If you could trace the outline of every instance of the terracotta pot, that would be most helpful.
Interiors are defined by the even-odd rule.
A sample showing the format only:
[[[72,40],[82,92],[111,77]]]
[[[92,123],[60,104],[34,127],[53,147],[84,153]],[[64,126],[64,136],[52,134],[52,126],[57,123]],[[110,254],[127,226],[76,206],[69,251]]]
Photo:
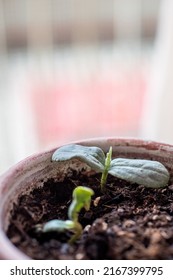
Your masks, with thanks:
[[[13,207],[14,203],[17,203],[18,197],[21,194],[28,192],[32,189],[43,184],[43,180],[47,180],[48,178],[52,178],[66,176],[66,173],[69,167],[77,168],[79,170],[84,167],[88,168],[85,164],[75,160],[59,164],[57,169],[57,162],[51,162],[51,156],[55,149],[53,149],[48,151],[29,157],[15,165],[0,177],[0,250],[0,259],[29,259],[29,257],[16,248],[9,240],[5,233],[9,223],[10,212]],[[113,148],[113,156],[117,157],[138,158],[146,158],[161,161],[171,172],[173,169],[173,146],[161,143],[132,139],[101,138],[97,139],[92,139],[80,141],[75,143],[90,146],[97,146],[102,148],[106,153],[111,145]]]

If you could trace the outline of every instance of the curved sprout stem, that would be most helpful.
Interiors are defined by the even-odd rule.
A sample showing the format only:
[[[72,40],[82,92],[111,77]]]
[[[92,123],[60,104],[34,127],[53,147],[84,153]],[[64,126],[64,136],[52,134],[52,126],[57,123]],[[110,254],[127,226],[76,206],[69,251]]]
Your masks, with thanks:
[[[79,222],[75,222],[74,225],[73,231],[74,233],[68,242],[70,244],[72,244],[81,236],[83,228],[82,227],[80,223]]]

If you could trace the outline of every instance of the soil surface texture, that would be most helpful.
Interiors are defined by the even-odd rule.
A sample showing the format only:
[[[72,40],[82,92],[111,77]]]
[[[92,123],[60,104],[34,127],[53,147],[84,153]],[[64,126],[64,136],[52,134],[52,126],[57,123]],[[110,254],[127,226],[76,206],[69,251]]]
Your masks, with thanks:
[[[56,182],[53,178],[46,181],[43,186],[35,189],[28,195],[21,195],[17,205],[14,205],[11,215],[11,219],[7,234],[12,243],[32,259],[118,259],[122,260],[145,259],[173,259],[173,185],[159,189],[152,189],[125,182],[109,175],[107,183],[107,193],[103,195],[100,191],[100,174],[88,176],[84,174],[77,174],[73,172],[72,176],[63,182]],[[71,202],[72,190],[79,185],[86,186],[92,188],[95,193],[92,198],[91,209],[87,212],[83,209],[80,213],[79,220],[83,227],[83,234],[74,244],[69,245],[68,241],[73,234],[69,231],[61,233],[55,232],[43,233],[35,230],[35,226],[43,224],[52,219],[59,219],[66,220],[68,208]]]

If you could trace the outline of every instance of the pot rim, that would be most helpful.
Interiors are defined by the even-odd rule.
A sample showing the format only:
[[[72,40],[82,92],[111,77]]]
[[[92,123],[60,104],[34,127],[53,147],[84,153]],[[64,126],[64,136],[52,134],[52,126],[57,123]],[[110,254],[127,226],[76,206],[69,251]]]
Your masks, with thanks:
[[[105,145],[103,144],[107,142],[107,146],[111,146],[115,141],[118,144],[115,146],[127,146],[142,147],[147,149],[149,148],[155,150],[164,151],[168,151],[173,154],[173,145],[161,142],[154,141],[140,138],[128,137],[129,138],[123,137],[100,137],[96,138],[91,138],[73,141],[69,141],[69,142],[63,144],[59,144],[57,147],[53,147],[47,150],[32,154],[21,160],[13,165],[7,170],[2,174],[0,176],[0,189],[4,179],[10,177],[14,174],[16,170],[18,171],[21,167],[23,170],[26,165],[30,162],[42,157],[44,155],[46,155],[54,152],[58,147],[70,144],[74,144],[89,145],[90,147],[90,144],[95,145]]]

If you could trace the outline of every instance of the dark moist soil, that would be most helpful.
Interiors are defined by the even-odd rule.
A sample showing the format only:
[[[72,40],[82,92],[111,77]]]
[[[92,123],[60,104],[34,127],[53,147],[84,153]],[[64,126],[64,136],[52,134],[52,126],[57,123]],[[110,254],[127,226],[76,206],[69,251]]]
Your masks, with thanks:
[[[108,193],[104,195],[100,193],[99,186],[100,175],[87,176],[74,173],[70,178],[63,182],[56,182],[51,178],[41,187],[34,190],[28,195],[23,195],[19,198],[18,205],[14,205],[9,228],[7,234],[12,243],[31,258],[36,259],[131,259],[173,259],[173,185],[160,189],[152,189],[146,188],[117,179],[109,175],[107,185]],[[79,219],[84,229],[82,236],[73,245],[69,245],[68,241],[72,233],[71,232],[59,233],[54,232],[45,234],[36,232],[35,225],[42,224],[51,219],[67,219],[67,211],[71,201],[71,195],[74,188],[79,185],[87,186],[94,189],[95,193],[93,197],[90,211],[81,211]]]

